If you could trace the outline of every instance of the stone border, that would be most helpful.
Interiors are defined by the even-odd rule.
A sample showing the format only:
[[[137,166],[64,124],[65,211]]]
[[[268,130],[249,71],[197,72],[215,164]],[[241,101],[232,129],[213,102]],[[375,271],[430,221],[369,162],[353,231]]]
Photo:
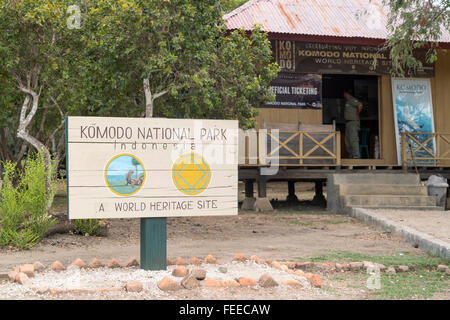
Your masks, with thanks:
[[[373,226],[392,233],[399,235],[409,242],[417,245],[421,249],[443,258],[450,259],[450,243],[445,242],[430,235],[416,230],[412,228],[374,214],[370,210],[359,208],[352,208],[349,212],[351,216],[363,221]]]
[[[275,261],[271,259],[261,259],[254,255],[249,258],[238,252],[230,262],[239,263],[253,262],[283,271],[290,275],[304,277],[304,283],[294,278],[281,281],[282,285],[300,288],[307,284],[312,288],[321,288],[322,284],[321,274],[336,272],[357,272],[374,268],[380,271],[392,274],[414,270],[414,266],[391,266],[387,268],[382,264],[366,261],[362,261],[346,263],[322,262],[309,262]],[[220,280],[206,277],[207,271],[201,268],[201,264],[219,264],[218,260],[211,255],[207,255],[203,260],[193,256],[189,261],[189,265],[183,258],[179,257],[173,260],[167,259],[167,266],[175,265],[171,275],[182,280],[178,281],[166,276],[156,286],[162,291],[175,291],[181,289],[191,289],[199,287],[212,288],[243,287],[257,287],[264,288],[280,286],[269,273],[265,273],[257,280],[244,277]],[[51,270],[55,272],[61,272],[68,269],[57,260],[47,267],[37,261],[32,264],[25,264],[15,267],[7,276],[11,282],[27,285],[31,282],[29,278],[34,277],[35,273]],[[29,287],[39,294],[48,294],[52,295],[72,293],[93,293],[125,291],[138,293],[143,291],[143,284],[138,281],[131,281],[120,287],[116,287],[93,289],[68,289],[62,290],[47,288]],[[74,267],[86,269],[105,268],[111,269],[116,268],[122,268],[139,267],[139,263],[136,258],[132,257],[125,263],[121,265],[114,257],[105,265],[98,258],[93,258],[88,265],[78,258],[67,268]],[[450,275],[450,269],[445,265],[440,265],[437,269]],[[225,266],[219,266],[219,272],[227,273]],[[192,269],[187,268],[188,264]]]

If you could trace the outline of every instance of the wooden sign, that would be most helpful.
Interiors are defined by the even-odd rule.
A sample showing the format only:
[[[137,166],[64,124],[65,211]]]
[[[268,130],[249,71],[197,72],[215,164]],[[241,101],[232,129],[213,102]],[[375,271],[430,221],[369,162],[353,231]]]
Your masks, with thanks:
[[[69,219],[104,218],[131,218],[222,215],[236,215],[238,202],[237,196],[238,172],[238,122],[233,120],[204,120],[149,118],[68,117],[66,122],[67,154],[68,213]]]

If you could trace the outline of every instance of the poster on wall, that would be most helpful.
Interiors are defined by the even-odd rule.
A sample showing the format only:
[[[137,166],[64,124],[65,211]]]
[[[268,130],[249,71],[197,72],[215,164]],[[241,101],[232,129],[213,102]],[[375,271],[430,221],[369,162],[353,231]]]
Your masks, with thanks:
[[[401,132],[427,133],[434,133],[434,122],[432,100],[430,83],[429,79],[399,79],[393,78],[392,83],[393,101],[397,150],[398,164],[402,163],[401,144]],[[426,149],[431,150],[435,153],[435,143],[434,139],[429,139],[430,135],[415,135],[416,140],[424,145]],[[424,148],[420,148],[414,155],[417,158],[431,158],[431,154],[427,152]],[[416,164],[431,164],[434,160],[416,160]],[[417,142],[411,140],[411,147],[413,151],[420,146]],[[408,145],[408,152],[412,151]]]
[[[276,97],[275,101],[267,103],[267,104],[260,107],[264,108],[286,108],[309,109],[322,109],[322,76],[318,74],[282,73],[280,73],[275,80],[271,81],[271,88]]]

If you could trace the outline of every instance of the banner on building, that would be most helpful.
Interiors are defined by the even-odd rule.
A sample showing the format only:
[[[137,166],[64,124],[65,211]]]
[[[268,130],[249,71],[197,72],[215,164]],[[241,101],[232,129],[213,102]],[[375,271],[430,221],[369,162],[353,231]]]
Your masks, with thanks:
[[[396,135],[398,164],[402,164],[402,158],[401,133],[405,132],[416,133],[434,133],[434,122],[432,100],[430,83],[429,79],[396,79],[392,79],[393,104],[394,108],[395,130]],[[416,140],[411,141],[411,146],[407,145],[407,152],[411,152],[417,149],[414,155],[417,158],[431,158],[427,160],[422,159],[416,160],[416,164],[432,164],[431,154],[426,150],[432,150],[435,154],[435,139],[429,139],[430,135],[422,135],[418,134],[413,136]],[[417,142],[423,145],[422,148]]]
[[[389,53],[386,49],[376,46],[304,42],[286,41],[278,40],[273,42],[274,57],[283,72],[319,73],[322,74],[358,74],[377,75],[390,74],[392,64]],[[416,49],[414,53],[415,57],[422,62],[422,68],[414,71],[414,75],[417,77],[429,78],[434,76],[434,64],[426,63],[426,49]]]
[[[267,104],[262,106],[268,108],[287,108],[310,109],[322,109],[322,95],[321,91],[322,83],[322,76],[319,74],[309,74],[287,73],[280,73],[275,80],[271,81],[271,89],[276,96],[276,100]]]

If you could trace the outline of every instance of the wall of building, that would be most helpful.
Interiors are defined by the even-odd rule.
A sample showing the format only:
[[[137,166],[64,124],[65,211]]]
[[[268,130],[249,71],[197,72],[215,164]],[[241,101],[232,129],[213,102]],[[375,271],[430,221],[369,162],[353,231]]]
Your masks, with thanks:
[[[450,133],[450,50],[439,50],[435,70],[435,77],[431,79],[432,97],[433,101],[435,124],[435,131],[439,133]],[[376,161],[376,165],[397,165],[397,151],[395,137],[395,129],[393,107],[391,81],[390,76],[386,75],[379,78],[380,124],[380,142],[381,160]],[[292,109],[260,108],[260,114],[257,118],[258,124],[258,128],[262,128],[265,120],[266,123],[295,123],[322,124],[322,110],[316,110]],[[450,143],[442,143],[441,145],[443,152],[450,151]],[[444,164],[450,166],[450,161]],[[447,156],[450,157],[450,152]]]

